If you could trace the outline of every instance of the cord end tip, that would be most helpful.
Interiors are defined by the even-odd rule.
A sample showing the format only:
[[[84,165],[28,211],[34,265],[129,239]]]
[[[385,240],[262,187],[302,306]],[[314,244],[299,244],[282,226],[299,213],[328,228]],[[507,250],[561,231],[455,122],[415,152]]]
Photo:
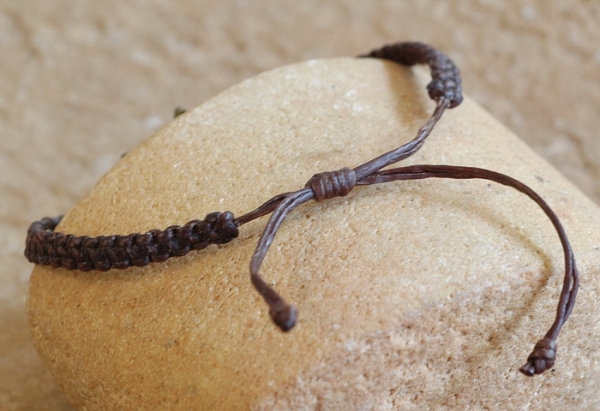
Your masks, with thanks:
[[[532,376],[535,374],[541,374],[554,366],[556,355],[556,342],[548,338],[544,338],[536,343],[532,352],[529,356],[526,364],[518,370],[526,376]]]
[[[297,317],[297,311],[295,307],[286,303],[282,301],[281,303],[276,305],[272,306],[269,313],[272,320],[281,330],[285,332],[289,331],[296,325]]]
[[[530,361],[528,361],[525,365],[518,369],[524,375],[532,377],[535,373],[535,368],[532,362]]]

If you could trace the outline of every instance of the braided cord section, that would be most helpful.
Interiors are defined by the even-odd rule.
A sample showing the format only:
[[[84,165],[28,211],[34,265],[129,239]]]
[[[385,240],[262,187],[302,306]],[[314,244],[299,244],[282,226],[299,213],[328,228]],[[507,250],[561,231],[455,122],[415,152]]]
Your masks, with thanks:
[[[384,59],[396,62],[404,65],[411,66],[417,64],[426,64],[430,66],[432,79],[427,87],[429,95],[432,99],[437,101],[443,97],[450,101],[450,109],[457,106],[463,101],[461,79],[459,69],[445,54],[430,46],[419,42],[404,42],[385,46],[380,49],[373,50],[369,53],[360,57],[370,57]]]
[[[209,214],[202,220],[192,220],[181,226],[171,226],[163,230],[152,230],[145,233],[134,233],[126,235],[116,235],[93,237],[59,233],[53,231],[63,217],[45,218],[31,224],[27,232],[25,255],[29,262],[74,270],[88,271],[92,270],[107,271],[114,268],[125,269],[134,266],[142,267],[154,262],[162,262],[172,257],[187,255],[190,251],[203,249],[212,244],[224,244],[238,237],[238,227],[231,212],[215,212]]]
[[[145,233],[91,237],[54,232],[62,217],[42,219],[31,224],[27,234],[25,256],[30,262],[69,269],[106,271],[113,268],[124,269],[133,266],[145,266],[153,262],[162,262],[172,257],[185,255],[191,251],[203,249],[209,245],[226,243],[237,237],[240,226],[255,219],[271,214],[252,256],[250,264],[250,277],[252,284],[268,305],[270,318],[283,331],[290,331],[297,322],[298,312],[294,305],[287,303],[259,273],[264,258],[286,216],[297,207],[311,200],[320,201],[347,195],[355,186],[425,178],[486,179],[511,187],[525,194],[539,205],[554,225],[565,253],[565,276],[554,322],[542,340],[538,341],[521,372],[529,376],[542,373],[555,365],[558,333],[573,310],[579,284],[579,276],[570,242],[557,216],[543,199],[529,187],[507,175],[479,168],[442,165],[418,165],[388,169],[384,168],[412,156],[421,148],[446,109],[458,106],[463,101],[460,71],[446,55],[426,44],[414,42],[391,44],[362,56],[389,60],[405,65],[426,64],[430,66],[432,79],[427,87],[429,95],[436,103],[436,108],[428,120],[418,131],[414,139],[403,145],[380,155],[352,169],[345,167],[339,170],[315,174],[302,189],[277,195],[253,210],[235,219],[231,212],[216,212],[209,214],[202,220],[192,220],[182,226],[171,226],[164,230],[152,230]]]

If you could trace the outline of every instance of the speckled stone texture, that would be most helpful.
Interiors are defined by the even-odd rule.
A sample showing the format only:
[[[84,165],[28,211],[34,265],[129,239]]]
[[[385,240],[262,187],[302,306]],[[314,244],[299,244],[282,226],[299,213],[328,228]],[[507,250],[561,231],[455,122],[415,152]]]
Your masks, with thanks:
[[[562,274],[563,259],[557,236],[543,213],[522,195],[488,182],[420,181],[359,188],[346,197],[299,207],[283,225],[263,266],[263,276],[300,309],[299,325],[286,335],[270,323],[265,304],[251,286],[247,269],[264,220],[243,227],[240,239],[161,264],[107,273],[83,273],[36,266],[31,278],[29,316],[35,344],[54,377],[76,407],[87,410],[182,409],[255,410],[322,409],[459,409],[474,403],[486,408],[502,402],[507,409],[576,409],[595,401],[600,350],[593,350],[592,336],[600,333],[596,320],[580,309],[559,340],[559,359],[555,371],[531,380],[517,372],[534,344],[552,322]],[[139,231],[184,222],[214,210],[247,212],[274,194],[301,188],[313,173],[358,164],[411,139],[433,108],[424,91],[427,79],[393,63],[346,58],[302,63],[268,72],[241,83],[172,122],[118,162],[65,218],[59,229],[69,233],[91,235]],[[538,190],[555,208],[570,233],[583,274],[597,275],[598,242],[600,229],[600,210],[485,111],[469,100],[458,109],[447,112],[423,150],[406,162],[456,164],[486,167],[513,175]],[[600,288],[587,279],[580,307],[598,312]]]
[[[41,2],[0,1],[0,131],[0,231],[0,353],[0,408],[8,410],[70,410],[32,346],[25,311],[25,298],[31,267],[21,256],[28,222],[45,215],[59,215],[70,209],[118,159],[167,122],[174,106],[194,107],[225,88],[266,69],[317,57],[351,56],[392,41],[411,39],[430,42],[450,54],[462,69],[466,91],[555,166],[597,203],[600,199],[599,138],[600,85],[598,80],[600,32],[600,5],[594,1],[574,0],[569,2],[456,0],[451,3],[426,0],[368,2],[353,0],[285,2],[222,0],[147,2],[49,0]]]

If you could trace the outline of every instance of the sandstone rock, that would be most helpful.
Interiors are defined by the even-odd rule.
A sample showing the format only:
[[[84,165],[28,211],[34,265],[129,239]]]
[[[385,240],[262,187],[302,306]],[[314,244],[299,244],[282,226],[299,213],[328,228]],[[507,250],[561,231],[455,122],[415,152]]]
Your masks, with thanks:
[[[509,174],[534,188],[555,208],[571,238],[583,278],[579,303],[560,337],[556,370],[531,379],[517,373],[533,346],[553,320],[563,269],[561,248],[551,224],[535,204],[521,194],[487,181],[429,180],[358,188],[346,197],[302,206],[290,215],[279,232],[262,269],[263,277],[299,308],[299,325],[289,333],[282,333],[270,322],[265,304],[249,283],[248,263],[266,219],[243,226],[238,240],[147,267],[87,273],[36,266],[31,278],[29,315],[36,346],[55,378],[76,407],[87,410],[170,409],[232,410],[237,409],[460,409],[475,404],[478,408],[583,409],[596,405],[600,353],[592,338],[600,332],[594,313],[600,312],[599,286],[590,280],[600,271],[600,211],[529,148],[469,99],[461,107],[447,112],[421,151],[405,162],[480,166]],[[235,86],[175,120],[121,160],[62,221],[59,231],[89,235],[137,232],[186,222],[214,211],[247,212],[277,193],[299,189],[316,172],[356,165],[411,139],[433,109],[424,90],[426,78],[398,65],[373,60],[337,59],[302,63],[265,73]]]

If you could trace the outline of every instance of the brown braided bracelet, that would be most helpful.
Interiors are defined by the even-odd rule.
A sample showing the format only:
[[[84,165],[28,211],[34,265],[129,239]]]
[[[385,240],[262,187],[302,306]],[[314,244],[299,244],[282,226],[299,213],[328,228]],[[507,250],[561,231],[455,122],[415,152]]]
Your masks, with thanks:
[[[429,120],[421,127],[413,140],[352,169],[348,168],[315,174],[301,190],[277,195],[256,209],[237,218],[230,212],[208,214],[203,220],[192,220],[182,226],[171,226],[164,230],[154,230],[144,233],[91,237],[66,234],[53,231],[62,218],[45,218],[30,225],[27,235],[25,255],[32,263],[85,271],[96,270],[125,269],[132,266],[143,266],[205,248],[211,244],[224,244],[237,238],[239,227],[257,218],[271,214],[250,262],[251,282],[270,307],[269,313],[274,323],[283,331],[288,331],[294,327],[297,317],[296,308],[288,303],[259,276],[259,269],[279,227],[293,209],[310,200],[321,201],[346,195],[357,185],[370,185],[402,180],[412,180],[429,178],[482,179],[493,181],[513,188],[525,194],[539,205],[551,221],[560,238],[565,260],[565,272],[555,320],[543,339],[536,344],[521,372],[529,376],[541,373],[554,366],[556,351],[556,339],[574,306],[579,283],[579,277],[573,253],[565,231],[556,215],[545,201],[528,186],[506,175],[485,169],[444,165],[419,165],[381,170],[385,167],[407,158],[419,150],[446,109],[458,106],[462,100],[461,80],[458,69],[446,55],[428,45],[414,42],[408,42],[387,46],[363,56],[390,60],[404,65],[429,64],[433,78],[427,87],[429,95],[437,104]]]

